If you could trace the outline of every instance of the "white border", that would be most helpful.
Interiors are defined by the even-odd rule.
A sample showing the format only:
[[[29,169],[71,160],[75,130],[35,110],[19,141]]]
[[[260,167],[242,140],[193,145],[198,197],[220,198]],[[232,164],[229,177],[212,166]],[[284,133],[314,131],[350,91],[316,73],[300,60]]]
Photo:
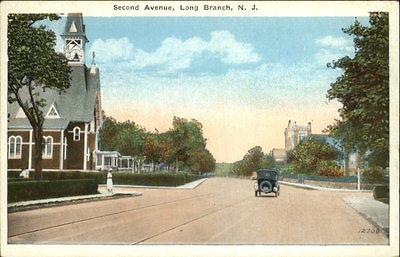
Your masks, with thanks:
[[[156,245],[152,246],[81,245],[70,246],[62,245],[7,245],[7,241],[6,172],[1,171],[0,198],[1,221],[0,239],[2,256],[94,256],[234,256],[328,256],[393,256],[398,255],[399,228],[398,224],[399,216],[398,210],[399,202],[398,196],[399,188],[398,184],[399,156],[399,114],[399,79],[398,75],[399,65],[398,55],[399,19],[399,9],[397,1],[345,2],[341,1],[321,2],[291,2],[287,1],[279,2],[224,2],[224,4],[234,5],[238,3],[248,6],[257,5],[258,11],[249,14],[237,11],[227,12],[211,11],[187,12],[179,11],[179,4],[186,3],[181,1],[155,2],[120,2],[116,1],[90,2],[75,1],[66,3],[55,2],[13,2],[1,2],[1,64],[0,111],[1,115],[0,132],[2,142],[6,142],[7,134],[6,110],[7,104],[6,89],[7,79],[6,60],[7,62],[6,44],[7,13],[12,12],[28,13],[41,12],[65,13],[72,12],[82,12],[84,16],[248,16],[294,16],[298,17],[315,16],[367,16],[369,11],[385,11],[390,13],[390,67],[390,96],[390,143],[391,157],[390,161],[391,175],[391,188],[390,223],[391,227],[390,246],[339,245],[335,246],[286,245],[216,246],[191,245],[173,246]],[[141,4],[165,4],[175,6],[175,12],[116,11],[112,10],[114,4],[124,5]],[[7,162],[7,149],[1,143],[0,156],[0,167],[5,167]],[[210,4],[218,4],[218,2],[200,2],[189,2],[194,5]]]

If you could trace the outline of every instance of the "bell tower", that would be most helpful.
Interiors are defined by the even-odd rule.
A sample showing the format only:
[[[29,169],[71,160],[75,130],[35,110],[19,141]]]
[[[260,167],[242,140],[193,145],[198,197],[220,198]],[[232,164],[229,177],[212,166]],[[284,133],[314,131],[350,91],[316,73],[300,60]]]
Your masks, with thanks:
[[[68,13],[64,31],[61,35],[64,42],[64,53],[70,65],[84,65],[85,45],[88,41],[89,42],[87,38],[85,32],[85,26],[83,23],[82,13]]]

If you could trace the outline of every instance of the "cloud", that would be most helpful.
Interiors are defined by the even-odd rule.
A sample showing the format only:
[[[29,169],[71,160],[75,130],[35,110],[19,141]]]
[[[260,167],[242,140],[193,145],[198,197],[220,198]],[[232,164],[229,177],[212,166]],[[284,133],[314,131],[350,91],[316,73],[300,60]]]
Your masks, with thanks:
[[[174,37],[170,37],[163,40],[160,47],[153,52],[147,52],[139,49],[132,63],[135,68],[139,69],[151,66],[159,65],[163,65],[167,71],[172,71],[184,69],[189,68],[192,62],[194,57],[201,54],[204,48],[204,41],[197,37],[190,38],[185,41],[181,41],[180,39]]]
[[[347,55],[342,52],[333,51],[329,49],[322,48],[315,54],[315,58],[317,62],[325,65],[326,63],[334,61],[339,59]]]
[[[352,45],[352,41],[343,37],[336,37],[328,35],[329,36],[322,37],[315,40],[316,43],[321,46],[330,48],[334,48],[348,51],[352,51],[353,49]]]
[[[254,50],[251,44],[236,41],[235,36],[228,31],[212,31],[211,34],[211,40],[205,45],[205,49],[211,52],[220,54],[224,63],[229,64],[255,63],[261,60],[261,58]]]
[[[125,61],[133,58],[134,54],[134,47],[128,38],[124,37],[123,38],[115,39],[113,38],[104,40],[102,39],[96,39],[92,44],[88,53],[90,56],[94,50],[96,57],[96,61],[102,63],[116,61]]]
[[[256,52],[251,44],[242,42],[236,40],[233,34],[228,31],[214,31],[210,33],[211,39],[207,41],[199,37],[192,37],[184,40],[174,37],[165,38],[161,43],[160,47],[153,51],[148,52],[141,49],[134,49],[133,43],[127,38],[114,39],[114,38],[104,40],[100,39],[95,40],[91,46],[89,53],[96,51],[96,60],[101,63],[114,62],[125,62],[132,70],[137,70],[154,67],[163,72],[169,73],[190,68],[193,62],[198,58],[204,57],[204,55],[209,54],[213,55],[223,63],[229,65],[234,65],[254,63],[260,62],[261,58]]]
[[[314,58],[319,64],[324,65],[329,62],[340,59],[345,56],[354,56],[354,49],[353,44],[350,38],[339,37],[335,37],[330,35],[326,36],[315,39],[316,44],[321,47],[315,55]]]

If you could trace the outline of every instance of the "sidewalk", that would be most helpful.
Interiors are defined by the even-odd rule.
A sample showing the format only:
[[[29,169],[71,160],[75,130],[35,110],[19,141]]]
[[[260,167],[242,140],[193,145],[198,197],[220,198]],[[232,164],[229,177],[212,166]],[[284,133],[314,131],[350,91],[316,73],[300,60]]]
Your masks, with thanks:
[[[296,183],[284,181],[280,181],[280,185],[281,184],[292,186],[309,189],[320,190],[336,191],[347,192],[372,192],[372,190],[365,190],[349,189],[331,188],[305,184]]]
[[[206,180],[208,178],[204,178],[176,187],[149,186],[123,185],[114,185],[113,188],[114,189],[112,194],[107,192],[106,185],[102,184],[98,186],[99,194],[89,195],[74,196],[55,198],[26,201],[17,202],[8,204],[7,207],[10,209],[24,209],[37,206],[42,206],[55,204],[68,203],[76,201],[93,200],[99,198],[99,199],[103,198],[104,199],[117,196],[124,195],[136,196],[140,196],[143,194],[141,192],[131,191],[130,189],[136,188],[171,189],[194,189]]]
[[[384,231],[387,236],[389,235],[389,205],[388,205],[376,200],[371,196],[365,196],[361,197],[357,196],[351,196],[343,198],[344,202],[350,206],[369,221],[375,226]]]
[[[207,178],[203,178],[180,186],[175,187],[169,186],[153,186],[133,185],[113,185],[114,190],[115,192],[119,192],[122,189],[132,189],[136,188],[141,189],[186,189],[194,189],[206,180],[207,180]],[[106,185],[104,184],[100,184],[99,187],[99,191],[105,191],[106,189]]]
[[[112,193],[103,192],[103,193],[91,195],[72,196],[55,198],[44,199],[25,201],[17,202],[8,204],[7,207],[12,209],[13,208],[21,208],[23,209],[29,207],[47,205],[63,203],[67,203],[76,201],[80,201],[97,199],[114,197],[119,195],[123,195],[140,196],[143,194],[139,192],[116,193],[115,191],[112,195]]]

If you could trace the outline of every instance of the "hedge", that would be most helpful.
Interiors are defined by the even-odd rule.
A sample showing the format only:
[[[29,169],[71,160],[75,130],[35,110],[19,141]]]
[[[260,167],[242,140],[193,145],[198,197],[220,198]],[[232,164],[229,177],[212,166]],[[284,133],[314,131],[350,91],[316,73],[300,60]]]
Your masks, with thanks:
[[[304,179],[305,180],[322,181],[331,182],[350,183],[357,183],[357,176],[351,176],[331,177],[324,176],[310,175],[303,175],[295,173],[296,174],[289,174],[285,173],[287,174],[281,174],[281,179],[287,178],[294,179],[298,179],[301,175]]]
[[[190,174],[179,174],[157,173],[138,174],[124,173],[113,173],[113,183],[117,185],[137,185],[160,186],[179,186],[191,182],[200,178],[198,175]]]
[[[7,172],[7,177],[10,178],[19,178],[19,176],[21,172],[22,171],[18,171],[10,170]]]
[[[135,174],[128,172],[113,172],[113,183],[117,185],[137,185],[160,186],[177,186],[194,181],[201,178],[201,176],[193,174],[177,173],[149,173]],[[63,172],[47,171],[43,171],[42,176],[43,180],[50,180],[83,179],[91,179],[95,180],[99,184],[105,184],[107,179],[107,172],[91,172],[69,171]],[[30,172],[31,178],[33,172]],[[12,181],[18,179],[11,179]]]
[[[42,180],[38,181],[32,180],[16,182],[8,182],[8,203],[14,202],[31,200],[52,198],[68,196],[85,195],[90,194],[94,194],[98,193],[97,189],[98,185],[95,180],[91,179],[75,179],[71,180],[54,180],[50,181]]]
[[[389,200],[389,186],[385,185],[381,185],[379,186],[375,186],[373,189],[373,198],[377,200],[388,204]]]

